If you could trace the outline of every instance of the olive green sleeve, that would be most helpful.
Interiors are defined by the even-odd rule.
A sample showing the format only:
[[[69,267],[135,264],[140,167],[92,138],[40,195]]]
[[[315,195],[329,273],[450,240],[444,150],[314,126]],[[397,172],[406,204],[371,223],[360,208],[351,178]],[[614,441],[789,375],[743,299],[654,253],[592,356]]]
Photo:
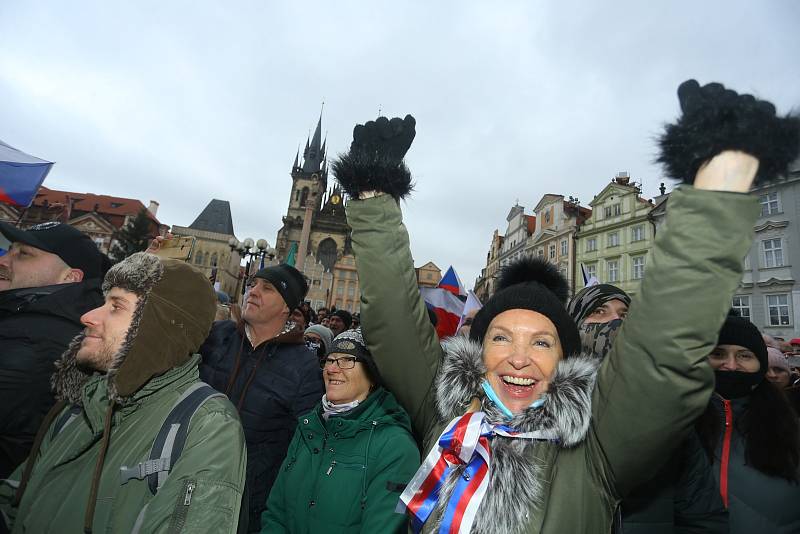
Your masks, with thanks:
[[[731,297],[741,280],[743,259],[752,242],[753,227],[758,211],[757,199],[745,194],[704,191],[685,186],[675,190],[668,200],[666,228],[659,233],[647,265],[640,293],[633,299],[629,314],[600,370],[593,398],[593,439],[597,440],[607,462],[613,487],[622,495],[654,474],[662,462],[683,440],[708,403],[713,387],[713,373],[706,358],[715,345],[719,330],[731,305]]]
[[[419,291],[407,231],[402,221],[402,215],[399,205],[391,196],[384,195],[364,200],[351,200],[347,206],[347,218],[352,230],[352,240],[357,266],[361,295],[361,313],[363,333],[384,382],[410,416],[416,438],[421,442],[436,421],[434,405],[434,383],[442,353],[438,338],[429,318],[425,305]]]

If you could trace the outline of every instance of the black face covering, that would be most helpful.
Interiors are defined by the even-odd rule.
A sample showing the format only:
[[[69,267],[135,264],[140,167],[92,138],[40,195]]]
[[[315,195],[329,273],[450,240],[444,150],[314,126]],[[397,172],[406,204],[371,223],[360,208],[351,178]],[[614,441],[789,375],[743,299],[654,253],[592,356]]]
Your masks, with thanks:
[[[757,385],[762,381],[764,377],[763,373],[758,372],[752,373],[737,371],[727,371],[715,370],[715,391],[725,399],[736,399],[748,396]]]
[[[623,322],[623,319],[615,319],[611,321],[603,323],[591,323],[582,325],[580,331],[583,350],[602,359],[606,357],[610,351],[616,336]]]

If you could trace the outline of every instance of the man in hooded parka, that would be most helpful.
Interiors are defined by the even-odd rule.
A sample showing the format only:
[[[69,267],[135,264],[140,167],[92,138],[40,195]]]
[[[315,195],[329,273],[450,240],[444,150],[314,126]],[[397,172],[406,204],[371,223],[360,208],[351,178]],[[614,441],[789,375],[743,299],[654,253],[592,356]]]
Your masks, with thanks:
[[[81,317],[85,330],[75,338],[58,363],[52,384],[58,401],[41,426],[29,459],[0,485],[0,509],[7,527],[14,533],[31,532],[209,532],[220,533],[236,531],[244,483],[246,456],[243,433],[235,408],[221,394],[206,399],[191,417],[182,453],[170,468],[154,495],[146,477],[129,476],[132,468],[149,461],[155,438],[176,403],[203,384],[199,379],[197,350],[209,331],[217,307],[213,290],[201,272],[182,262],[162,259],[147,253],[136,253],[109,270],[103,285],[106,303]]]

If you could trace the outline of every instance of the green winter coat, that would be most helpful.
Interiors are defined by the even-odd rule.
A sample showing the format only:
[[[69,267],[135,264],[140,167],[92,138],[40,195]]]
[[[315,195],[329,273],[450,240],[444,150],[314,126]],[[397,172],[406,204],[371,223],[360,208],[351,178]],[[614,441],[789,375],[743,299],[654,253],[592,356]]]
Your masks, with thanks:
[[[508,479],[494,481],[478,512],[478,522],[494,525],[513,523],[516,530],[529,533],[611,532],[615,509],[623,495],[651,478],[690,431],[694,420],[703,412],[712,391],[713,375],[706,358],[716,343],[717,333],[730,306],[730,299],[741,278],[742,260],[752,241],[752,226],[758,212],[757,200],[747,195],[697,190],[684,186],[671,194],[666,230],[658,235],[641,289],[608,357],[602,362],[591,397],[590,418],[581,441],[570,447],[540,441],[524,447],[524,462],[540,484],[518,516],[492,500],[497,492],[509,503],[516,496],[508,491]],[[447,424],[444,412],[458,413],[461,406],[444,407],[437,377],[443,360],[447,362],[419,294],[409,243],[398,202],[385,195],[363,200],[350,200],[347,210],[361,289],[362,327],[384,381],[410,415],[415,435],[424,442],[424,456]],[[423,532],[435,531],[439,518],[436,511],[426,523]],[[508,438],[495,437],[491,447],[502,446]],[[472,393],[487,404],[480,390]]]
[[[170,410],[185,390],[199,381],[198,366],[199,357],[195,356],[183,366],[151,380],[132,397],[133,403],[116,412],[113,417],[109,448],[104,462],[93,525],[93,533],[130,533],[140,513],[144,511],[137,533],[168,532],[236,532],[246,461],[243,433],[235,410],[226,398],[211,398],[204,403],[192,419],[183,453],[156,495],[152,495],[145,480],[132,479],[121,485],[119,472],[122,466],[129,467],[147,459],[157,433]],[[84,409],[54,439],[50,430],[41,447],[37,462],[19,509],[10,508],[24,463],[0,487],[0,500],[3,512],[14,518],[12,533],[63,533],[82,532],[85,512],[101,439],[108,400],[105,376],[97,376],[83,387]]]
[[[235,408],[227,399],[215,396],[205,401],[191,419],[182,454],[170,469],[160,489],[153,496],[145,479],[122,479],[120,469],[133,467],[149,459],[152,445],[171,409],[190,387],[200,384],[196,351],[208,333],[216,307],[216,298],[205,274],[185,263],[174,260],[161,260],[151,254],[137,253],[111,268],[104,281],[104,292],[115,286],[136,293],[138,301],[125,337],[104,374],[86,372],[77,359],[85,334],[76,337],[58,363],[52,382],[57,398],[77,415],[58,430],[63,412],[45,420],[36,439],[42,440],[26,462],[0,484],[0,509],[13,534],[75,533],[87,531],[98,533],[236,533],[245,477],[246,451],[242,428]],[[34,462],[18,507],[13,504],[27,463]],[[103,305],[113,310],[113,300]],[[92,488],[96,485],[96,498],[92,498]],[[95,477],[96,465],[103,466]]]
[[[323,420],[321,406],[301,417],[289,449],[267,503],[267,509],[262,516],[262,533],[326,533],[381,533],[406,532],[406,519],[404,515],[394,512],[401,491],[420,464],[419,452],[412,436],[409,418],[392,394],[379,387],[362,403],[349,413]]]

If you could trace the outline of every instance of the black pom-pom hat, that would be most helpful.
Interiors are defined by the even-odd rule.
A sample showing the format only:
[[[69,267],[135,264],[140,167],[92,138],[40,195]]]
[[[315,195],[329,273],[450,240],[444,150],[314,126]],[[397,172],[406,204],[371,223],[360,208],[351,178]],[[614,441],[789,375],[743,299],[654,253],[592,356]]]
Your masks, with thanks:
[[[499,314],[512,309],[522,309],[537,312],[545,316],[555,325],[565,358],[581,352],[581,342],[577,327],[567,312],[565,306],[569,296],[569,287],[567,281],[554,265],[541,258],[525,257],[505,266],[500,273],[497,291],[478,312],[474,318],[470,332],[470,338],[482,343],[491,321]]]

